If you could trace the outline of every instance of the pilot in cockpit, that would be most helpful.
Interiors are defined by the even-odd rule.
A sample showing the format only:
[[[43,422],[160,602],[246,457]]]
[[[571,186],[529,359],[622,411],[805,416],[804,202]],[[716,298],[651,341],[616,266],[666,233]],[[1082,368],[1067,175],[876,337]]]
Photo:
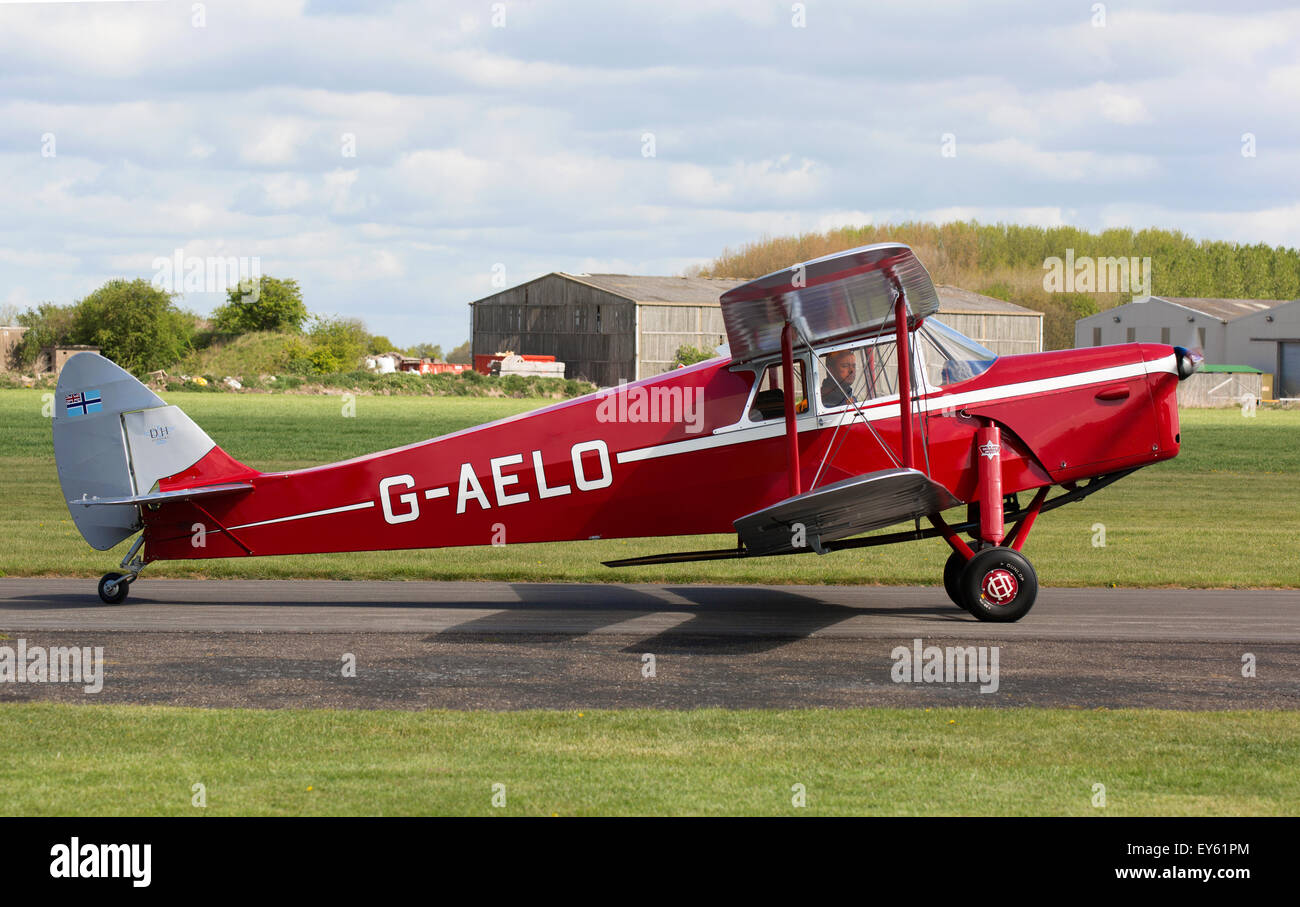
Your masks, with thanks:
[[[843,406],[853,401],[853,385],[856,379],[857,369],[857,360],[854,350],[841,350],[827,355],[824,361],[828,374],[821,387],[821,400],[824,408],[833,408]]]

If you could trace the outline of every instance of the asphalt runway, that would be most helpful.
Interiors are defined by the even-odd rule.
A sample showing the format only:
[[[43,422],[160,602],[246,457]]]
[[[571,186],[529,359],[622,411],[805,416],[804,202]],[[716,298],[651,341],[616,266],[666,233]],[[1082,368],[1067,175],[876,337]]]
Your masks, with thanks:
[[[0,579],[0,647],[103,646],[104,688],[90,695],[75,683],[0,683],[0,701],[36,700],[278,708],[619,708],[937,706],[1228,709],[1300,709],[1300,591],[1044,589],[1030,615],[1015,625],[982,624],[949,604],[938,587],[700,585],[149,580],[146,576],[119,607],[102,605],[92,579]],[[899,646],[912,651],[916,639],[921,647],[982,647],[987,658],[997,649],[997,680],[916,677],[924,682],[898,682]],[[1254,664],[1254,676],[1243,676],[1243,659]],[[343,676],[346,663],[355,663],[355,676]]]

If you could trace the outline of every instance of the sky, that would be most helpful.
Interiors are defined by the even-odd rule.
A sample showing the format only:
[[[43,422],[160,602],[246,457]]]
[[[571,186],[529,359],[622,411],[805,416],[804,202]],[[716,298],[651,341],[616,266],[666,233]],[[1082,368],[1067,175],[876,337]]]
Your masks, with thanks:
[[[552,271],[674,274],[762,236],[913,219],[1172,228],[1203,238],[1300,247],[1300,12],[1283,2],[822,2],[667,0],[652,2],[191,2],[0,2],[0,307],[73,302],[115,276],[166,282],[175,256],[187,267],[233,257],[257,273],[298,280],[313,312],[355,317],[402,346],[427,340],[451,348],[469,337],[468,302]],[[204,315],[222,301],[221,284],[204,279],[178,301]]]

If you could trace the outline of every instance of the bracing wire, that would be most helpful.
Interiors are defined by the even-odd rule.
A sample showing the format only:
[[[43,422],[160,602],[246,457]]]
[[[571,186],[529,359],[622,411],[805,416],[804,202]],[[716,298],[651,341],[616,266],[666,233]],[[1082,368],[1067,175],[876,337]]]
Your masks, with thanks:
[[[860,403],[852,394],[852,389],[846,386],[832,374],[830,376],[853,406],[856,416],[861,418],[878,444],[895,466],[902,465],[891,449],[883,440],[862,410]],[[837,422],[831,441],[826,450],[809,490],[816,487],[829,459],[833,459],[832,451],[837,454],[847,436],[836,445],[837,439],[844,424],[842,420]],[[812,344],[799,325],[792,323],[807,348],[812,351]],[[888,319],[883,317],[878,330],[883,330]]]

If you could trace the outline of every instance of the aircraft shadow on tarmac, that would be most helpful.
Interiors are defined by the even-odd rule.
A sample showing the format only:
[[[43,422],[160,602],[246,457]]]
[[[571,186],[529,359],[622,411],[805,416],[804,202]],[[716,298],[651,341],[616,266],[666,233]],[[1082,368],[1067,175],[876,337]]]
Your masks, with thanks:
[[[772,588],[711,586],[695,587],[663,586],[664,590],[687,600],[690,605],[676,606],[637,588],[572,584],[513,584],[520,601],[498,604],[499,611],[431,635],[430,640],[473,634],[493,635],[494,643],[528,642],[540,634],[556,640],[575,639],[639,618],[668,613],[687,613],[682,622],[629,645],[624,652],[654,651],[667,654],[687,654],[717,649],[739,654],[768,651],[809,636],[852,617],[873,614],[920,617],[937,620],[961,620],[966,617],[952,607],[852,607],[830,604],[809,596]],[[521,623],[534,632],[519,633]],[[634,626],[626,629],[630,636],[638,633]]]
[[[528,643],[543,635],[553,640],[576,639],[635,619],[664,614],[684,614],[682,622],[630,645],[626,651],[699,652],[714,648],[739,653],[767,651],[811,635],[855,616],[911,617],[928,622],[968,622],[970,618],[946,602],[924,607],[891,605],[883,598],[889,591],[863,587],[864,606],[833,605],[811,596],[769,587],[719,586],[662,586],[663,590],[687,600],[681,605],[633,587],[608,584],[517,583],[509,586],[518,600],[461,599],[452,596],[436,601],[406,601],[377,597],[331,601],[282,602],[286,607],[335,608],[465,609],[493,611],[428,636],[429,640],[492,635],[494,643]],[[100,605],[93,592],[22,595],[0,601],[0,610],[30,610],[34,602],[51,611],[92,607],[128,611],[134,607],[175,607],[206,606],[261,608],[278,603],[214,597],[177,602],[152,594],[142,585],[123,605]],[[636,635],[638,630],[632,625],[627,634]],[[382,623],[373,628],[382,633]]]

